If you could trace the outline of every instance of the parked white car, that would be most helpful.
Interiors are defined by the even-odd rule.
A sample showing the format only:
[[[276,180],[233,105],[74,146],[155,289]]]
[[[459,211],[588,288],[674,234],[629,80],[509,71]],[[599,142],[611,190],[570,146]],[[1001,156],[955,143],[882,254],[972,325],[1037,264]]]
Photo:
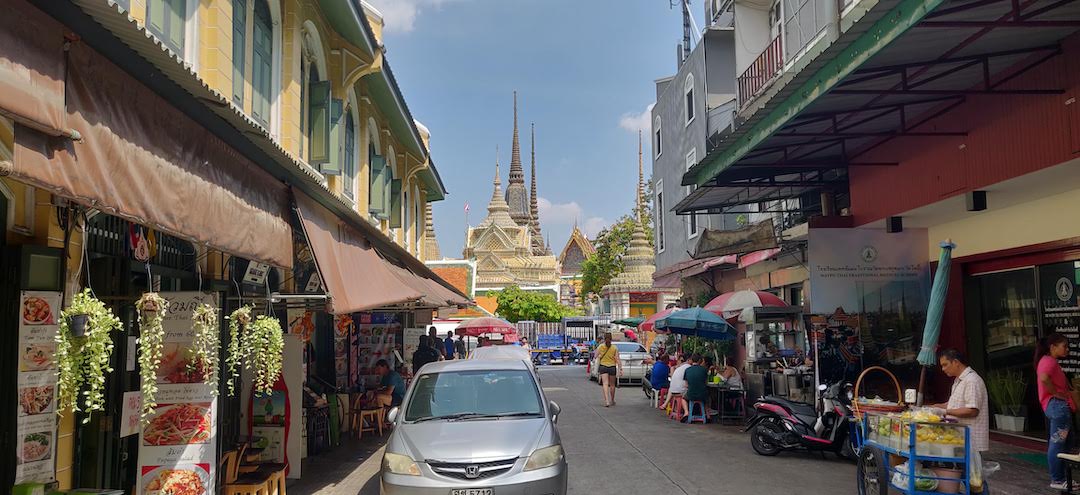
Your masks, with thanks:
[[[618,380],[619,384],[628,383],[641,383],[645,378],[647,365],[643,362],[648,356],[648,354],[643,346],[636,342],[619,342],[617,341],[612,343],[617,349],[619,353],[619,358],[622,362],[622,375]],[[598,364],[594,349],[589,370],[589,376],[590,380],[598,380]]]

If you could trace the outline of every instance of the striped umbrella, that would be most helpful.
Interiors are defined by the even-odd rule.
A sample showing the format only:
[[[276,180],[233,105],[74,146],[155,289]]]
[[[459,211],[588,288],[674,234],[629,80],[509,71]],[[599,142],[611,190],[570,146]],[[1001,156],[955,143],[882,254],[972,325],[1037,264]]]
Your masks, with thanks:
[[[656,321],[661,318],[665,317],[678,310],[678,308],[670,308],[658,312],[651,315],[638,325],[638,331],[643,332],[654,332],[655,330],[654,326]]]
[[[455,333],[460,336],[480,336],[486,334],[507,334],[516,333],[516,326],[508,321],[499,318],[489,317],[475,318],[463,321],[455,330]]]

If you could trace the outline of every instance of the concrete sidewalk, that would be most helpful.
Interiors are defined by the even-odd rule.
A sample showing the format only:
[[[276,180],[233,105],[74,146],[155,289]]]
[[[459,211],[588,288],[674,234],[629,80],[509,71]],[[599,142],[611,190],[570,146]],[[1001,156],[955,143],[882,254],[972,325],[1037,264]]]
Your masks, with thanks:
[[[378,476],[383,452],[382,447],[389,434],[387,431],[383,436],[373,435],[366,435],[362,441],[350,439],[344,441],[342,445],[333,450],[320,455],[304,459],[302,469],[302,478],[298,480],[290,480],[287,486],[288,495],[377,495],[379,491]]]

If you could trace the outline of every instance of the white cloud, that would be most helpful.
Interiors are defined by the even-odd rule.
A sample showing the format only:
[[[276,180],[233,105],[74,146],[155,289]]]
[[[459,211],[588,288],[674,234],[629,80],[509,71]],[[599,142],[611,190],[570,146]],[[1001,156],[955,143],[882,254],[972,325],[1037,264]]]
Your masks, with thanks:
[[[383,15],[386,32],[390,33],[397,32],[410,32],[414,29],[417,17],[429,7],[438,8],[449,0],[366,0]]]
[[[541,225],[546,232],[559,231],[558,227],[570,227],[576,223],[583,233],[591,239],[601,230],[611,223],[600,216],[586,216],[581,206],[574,201],[566,203],[553,203],[546,198],[538,196],[537,201]]]
[[[651,120],[652,122],[651,112],[655,103],[650,103],[642,113],[627,113],[623,114],[619,121],[619,126],[628,131],[635,133],[640,130],[649,135],[651,128]]]

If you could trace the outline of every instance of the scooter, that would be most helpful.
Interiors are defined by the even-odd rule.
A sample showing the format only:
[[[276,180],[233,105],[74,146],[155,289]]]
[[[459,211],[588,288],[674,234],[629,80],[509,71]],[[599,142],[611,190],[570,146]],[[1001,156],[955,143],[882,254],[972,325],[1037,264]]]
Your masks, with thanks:
[[[755,414],[748,422],[743,431],[750,431],[751,446],[758,455],[774,456],[785,450],[830,451],[850,460],[855,460],[857,455],[855,441],[850,434],[850,424],[853,420],[851,402],[853,393],[851,384],[837,383],[830,386],[820,385],[822,409],[820,413],[810,404],[791,401],[780,397],[770,396],[762,397],[753,406]]]

